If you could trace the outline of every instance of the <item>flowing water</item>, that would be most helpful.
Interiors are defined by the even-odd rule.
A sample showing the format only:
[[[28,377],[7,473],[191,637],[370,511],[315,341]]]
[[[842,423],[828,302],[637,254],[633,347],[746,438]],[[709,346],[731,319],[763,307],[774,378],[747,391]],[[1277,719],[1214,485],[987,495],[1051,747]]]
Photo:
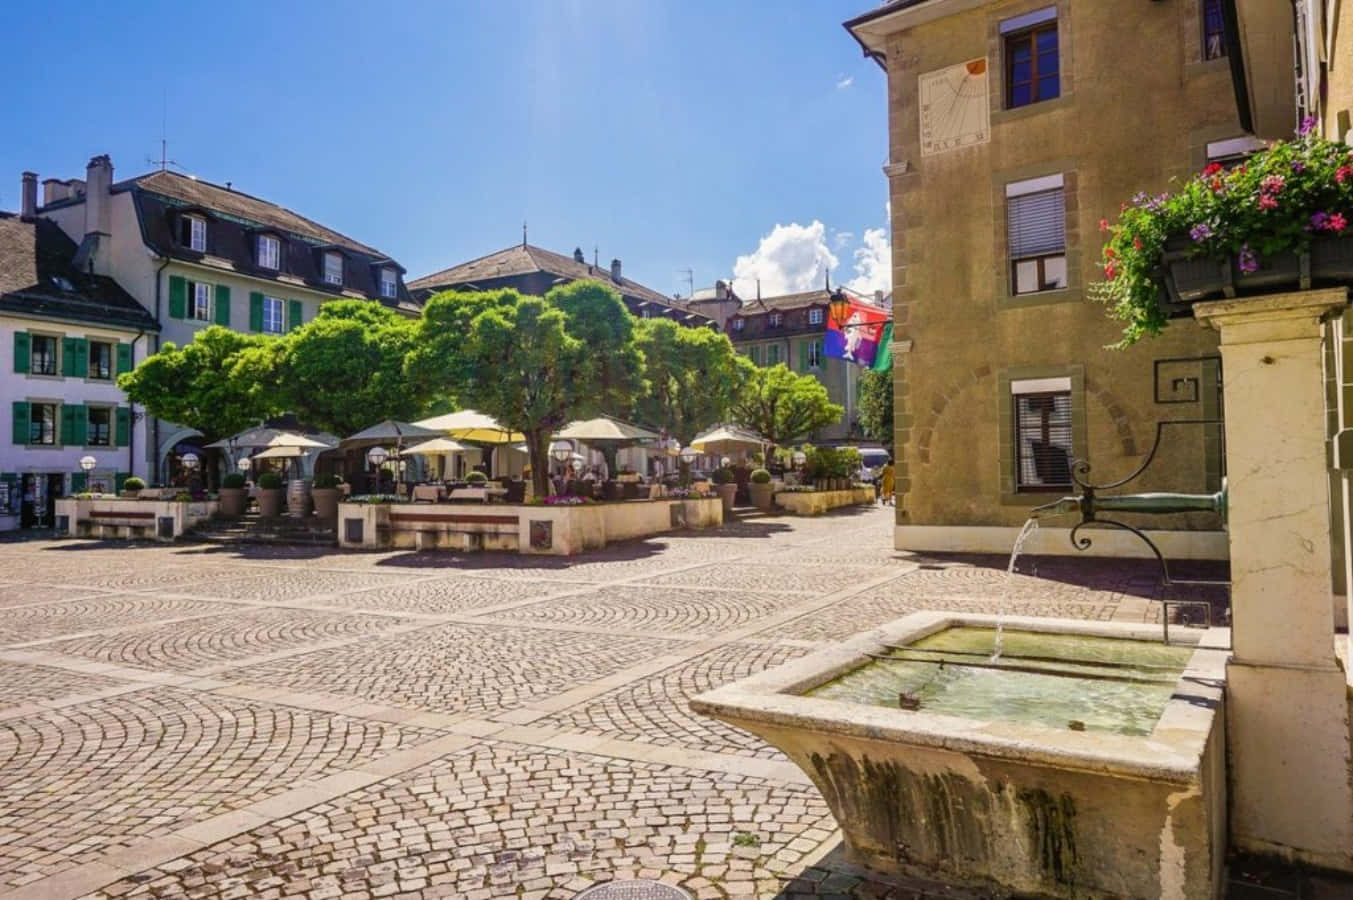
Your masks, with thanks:
[[[1012,630],[1005,634],[1005,655],[998,663],[988,659],[995,635],[994,629],[959,627],[946,630],[895,649],[839,678],[804,692],[816,698],[898,708],[901,694],[922,711],[980,719],[995,719],[1130,735],[1150,735],[1194,649],[1190,647],[1145,641]]]
[[[1026,542],[1040,526],[1036,517],[1030,517],[1023,525],[1014,544],[1007,568],[1007,576],[998,610],[998,615],[993,652],[990,659],[993,663],[999,660],[1003,649],[1004,617],[1008,608],[1015,570],[1017,560]]]

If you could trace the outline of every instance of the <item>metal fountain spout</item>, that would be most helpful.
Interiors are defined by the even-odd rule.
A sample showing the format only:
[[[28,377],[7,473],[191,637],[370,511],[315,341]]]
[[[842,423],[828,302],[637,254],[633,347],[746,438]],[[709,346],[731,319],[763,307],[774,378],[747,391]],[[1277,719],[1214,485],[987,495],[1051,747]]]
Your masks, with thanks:
[[[1161,515],[1185,512],[1204,511],[1219,514],[1225,526],[1227,509],[1227,488],[1224,481],[1221,490],[1210,494],[1196,494],[1165,492],[1152,492],[1099,496],[1094,486],[1084,484],[1082,494],[1064,497],[1050,503],[1036,507],[1030,513],[1031,519],[1080,513],[1083,523],[1096,521],[1099,512],[1106,511]]]

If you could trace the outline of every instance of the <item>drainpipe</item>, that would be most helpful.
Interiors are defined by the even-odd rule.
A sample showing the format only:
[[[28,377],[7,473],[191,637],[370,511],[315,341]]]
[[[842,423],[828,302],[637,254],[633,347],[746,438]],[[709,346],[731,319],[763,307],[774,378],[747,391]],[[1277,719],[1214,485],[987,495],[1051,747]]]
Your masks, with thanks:
[[[158,451],[160,438],[159,421],[158,417],[154,417],[152,425],[151,447],[152,451],[152,462],[151,471],[153,475],[153,481],[157,486],[160,482],[160,461]],[[162,273],[171,261],[169,257],[165,256],[160,266],[156,269],[155,278],[155,308],[154,313],[157,324],[161,324],[162,292]],[[152,338],[153,352],[158,353],[160,346],[159,331]]]
[[[128,470],[129,476],[135,476],[135,404],[129,400],[129,417]],[[135,365],[135,349],[137,344],[146,334],[145,330],[141,329],[131,343],[131,359],[134,369]]]

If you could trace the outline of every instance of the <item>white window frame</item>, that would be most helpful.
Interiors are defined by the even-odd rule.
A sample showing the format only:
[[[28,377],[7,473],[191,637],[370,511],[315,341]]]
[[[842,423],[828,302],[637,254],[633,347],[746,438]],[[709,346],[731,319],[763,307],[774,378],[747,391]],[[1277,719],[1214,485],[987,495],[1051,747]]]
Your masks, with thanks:
[[[186,217],[190,224],[190,238],[189,245],[190,249],[196,252],[206,252],[206,220],[198,216],[190,215]]]
[[[383,268],[380,274],[380,293],[382,297],[389,299],[393,299],[397,297],[398,283],[397,275],[393,269]]]
[[[777,328],[783,326],[783,314],[779,312],[774,312],[769,315],[768,324],[770,328]]]
[[[195,321],[208,322],[213,322],[212,293],[212,285],[199,282],[190,282],[191,289],[190,296],[191,305],[188,318]]]
[[[343,273],[343,255],[335,251],[327,251],[324,255],[324,281],[326,283],[342,287],[344,282]],[[331,265],[337,265],[336,278],[334,277],[335,273],[331,271]]]
[[[259,267],[280,270],[280,241],[277,237],[269,235],[258,235],[256,247],[257,259]]]
[[[742,331],[745,327],[745,319],[739,317],[733,320],[733,331]]]
[[[263,299],[262,320],[262,332],[268,334],[281,334],[285,332],[285,319],[286,305],[283,299],[264,295]],[[276,309],[276,328],[270,328],[270,310]]]
[[[820,308],[811,308],[808,313],[808,323],[811,325],[821,325],[824,321],[824,311]]]
[[[809,341],[808,348],[808,368],[812,370],[820,370],[822,367],[822,352],[823,350],[821,342],[817,340]]]

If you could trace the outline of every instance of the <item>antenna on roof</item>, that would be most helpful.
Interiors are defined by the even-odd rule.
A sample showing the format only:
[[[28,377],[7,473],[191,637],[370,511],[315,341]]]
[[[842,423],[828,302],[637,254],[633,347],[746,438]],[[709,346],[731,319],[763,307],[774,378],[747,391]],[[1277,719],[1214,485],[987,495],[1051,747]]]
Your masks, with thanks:
[[[522,246],[524,249],[527,245],[527,221],[524,219],[522,229]]]
[[[678,274],[684,274],[688,283],[688,297],[693,298],[694,293],[693,268],[678,269]]]
[[[599,250],[598,245],[594,244],[594,268],[599,268]]]
[[[165,89],[162,101],[162,110],[161,149],[160,158],[157,160],[147,156],[147,164],[158,165],[161,172],[166,171],[170,166],[180,169],[183,167],[175,161],[167,158],[167,89]]]

